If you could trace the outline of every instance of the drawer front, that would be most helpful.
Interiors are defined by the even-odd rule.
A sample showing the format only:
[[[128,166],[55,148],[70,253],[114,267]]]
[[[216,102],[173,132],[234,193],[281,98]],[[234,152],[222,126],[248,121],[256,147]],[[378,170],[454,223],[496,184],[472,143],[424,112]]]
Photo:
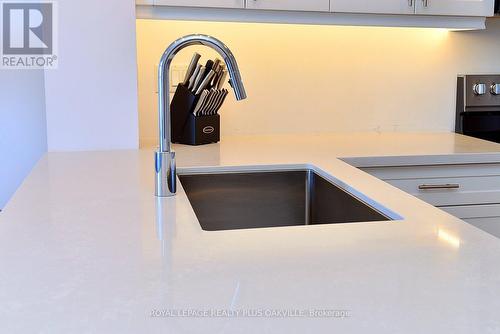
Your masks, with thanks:
[[[387,182],[402,190],[415,196],[435,206],[466,205],[496,203],[500,203],[500,176],[484,176],[482,177],[441,178],[414,179],[392,180],[387,180]]]
[[[500,215],[499,217],[478,218],[466,219],[463,220],[467,222],[486,232],[487,232],[498,238],[500,238]]]
[[[463,206],[441,207],[441,209],[461,219],[467,220],[468,219],[472,220],[477,219],[499,219],[496,217],[500,217],[500,204],[495,205],[481,205]]]
[[[481,176],[500,176],[500,164],[467,164],[465,165],[443,165],[421,166],[395,167],[372,167],[360,168],[364,171],[376,177],[384,180],[405,179],[436,178],[464,177]]]
[[[500,204],[500,164],[466,164],[464,165],[444,165],[422,166],[388,167],[375,167],[361,168],[366,172],[391,184],[435,206],[469,205],[480,204]]]
[[[474,206],[441,207],[441,209],[463,220],[468,223],[477,227],[484,231],[489,233],[499,238],[500,238],[500,205],[476,205]]]

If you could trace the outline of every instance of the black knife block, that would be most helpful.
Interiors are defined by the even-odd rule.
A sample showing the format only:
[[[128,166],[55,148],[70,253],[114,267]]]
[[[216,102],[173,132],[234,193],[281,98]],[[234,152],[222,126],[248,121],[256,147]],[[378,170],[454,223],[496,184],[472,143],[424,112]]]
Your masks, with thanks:
[[[220,142],[220,115],[216,114],[207,116],[194,116],[193,111],[198,101],[199,97],[195,96],[188,88],[181,84],[179,84],[172,100],[170,108],[171,112],[172,136],[172,142],[177,143],[191,145],[202,145],[212,143]]]

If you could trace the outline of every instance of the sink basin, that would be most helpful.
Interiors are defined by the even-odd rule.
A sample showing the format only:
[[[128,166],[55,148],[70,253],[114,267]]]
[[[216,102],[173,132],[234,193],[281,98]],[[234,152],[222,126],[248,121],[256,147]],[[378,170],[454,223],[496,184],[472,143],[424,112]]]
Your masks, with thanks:
[[[304,168],[299,170],[243,171],[180,172],[179,178],[203,230],[212,231],[272,227],[325,224],[367,222],[376,221],[385,222],[393,220],[386,211],[375,203],[369,204],[364,200],[321,176],[311,168]]]

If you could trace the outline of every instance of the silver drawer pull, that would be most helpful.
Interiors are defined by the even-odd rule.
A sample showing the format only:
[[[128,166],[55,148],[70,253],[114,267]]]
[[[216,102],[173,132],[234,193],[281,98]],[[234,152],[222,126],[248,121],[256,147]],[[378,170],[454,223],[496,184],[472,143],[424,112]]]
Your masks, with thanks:
[[[418,188],[420,190],[425,190],[444,189],[459,189],[461,185],[457,184],[421,184],[423,185],[419,185]]]

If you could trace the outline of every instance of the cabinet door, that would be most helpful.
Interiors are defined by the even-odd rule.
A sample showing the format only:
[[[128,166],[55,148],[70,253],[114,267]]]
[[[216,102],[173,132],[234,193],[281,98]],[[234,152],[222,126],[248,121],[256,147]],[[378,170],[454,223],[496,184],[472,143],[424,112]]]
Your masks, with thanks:
[[[387,14],[414,14],[415,10],[415,2],[420,0],[380,0],[376,1],[370,0],[331,0],[330,7],[330,12],[357,13],[364,13]]]
[[[416,0],[416,13],[423,15],[441,15],[464,16],[494,16],[494,0]]]
[[[330,0],[310,0],[306,1],[302,0],[246,0],[246,8],[249,9],[272,10],[280,10],[303,11],[321,11],[328,12],[329,10]]]
[[[244,8],[244,0],[154,0],[155,5],[175,6],[190,7],[205,7],[226,8]]]

